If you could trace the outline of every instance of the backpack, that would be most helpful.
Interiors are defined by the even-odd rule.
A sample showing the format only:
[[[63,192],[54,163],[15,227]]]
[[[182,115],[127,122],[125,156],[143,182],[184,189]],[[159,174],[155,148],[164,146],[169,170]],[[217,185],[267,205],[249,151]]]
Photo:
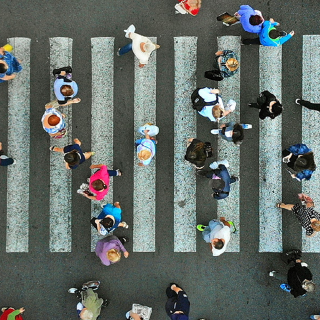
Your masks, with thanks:
[[[196,88],[198,89],[195,89],[191,96],[192,106],[196,111],[201,111],[204,106],[210,106],[215,105],[218,101],[218,97],[219,97],[216,93],[216,100],[209,102],[205,102],[203,98],[200,96],[198,92],[201,88]]]

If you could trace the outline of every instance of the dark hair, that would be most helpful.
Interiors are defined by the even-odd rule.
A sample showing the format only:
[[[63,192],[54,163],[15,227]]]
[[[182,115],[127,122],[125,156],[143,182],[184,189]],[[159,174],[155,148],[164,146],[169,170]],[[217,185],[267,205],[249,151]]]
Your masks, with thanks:
[[[218,192],[224,189],[225,185],[225,184],[224,180],[220,179],[211,179],[210,182],[211,182],[211,186],[213,190],[213,191]]]
[[[232,141],[237,145],[240,145],[242,142],[244,138],[244,135],[243,128],[240,123],[236,123],[233,127]]]
[[[74,166],[79,164],[80,162],[80,158],[78,153],[76,149],[73,150],[69,152],[64,155],[64,159],[69,165],[70,166]]]
[[[223,248],[224,246],[224,242],[220,239],[218,239],[218,241],[214,243],[214,247],[219,250]]]
[[[272,107],[272,113],[276,116],[280,115],[282,113],[283,109],[282,105],[278,102],[277,102],[273,104]]]
[[[280,37],[281,36],[281,32],[275,29],[272,29],[269,33],[269,37],[272,39],[276,39]]]
[[[114,223],[113,219],[109,217],[106,217],[100,221],[100,224],[104,226],[106,229],[111,228],[114,224]]]
[[[300,156],[295,160],[293,169],[297,172],[299,172],[308,169],[313,171],[316,169],[316,165],[315,165],[313,152],[309,152]]]
[[[63,85],[62,87],[61,85],[60,91],[63,96],[71,96],[73,93],[74,95],[74,91],[70,85]]]
[[[56,126],[58,123],[59,125],[60,119],[57,115],[52,115],[48,117],[48,124],[51,126]]]
[[[92,182],[92,186],[94,190],[99,191],[105,189],[107,189],[107,186],[102,180],[98,179]]]
[[[206,160],[205,143],[201,142],[199,142],[192,146],[191,144],[187,149],[187,151],[184,159],[198,166],[203,166]]]
[[[262,23],[263,22],[263,18],[259,15],[251,15],[249,19],[249,23],[252,25],[258,25]]]
[[[0,72],[1,74],[6,72],[8,70],[8,66],[4,63],[0,63]]]

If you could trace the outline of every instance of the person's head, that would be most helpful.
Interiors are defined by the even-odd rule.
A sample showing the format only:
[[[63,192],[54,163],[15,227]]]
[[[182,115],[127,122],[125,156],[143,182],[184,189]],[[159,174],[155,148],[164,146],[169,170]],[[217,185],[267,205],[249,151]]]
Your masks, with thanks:
[[[260,15],[251,15],[249,19],[249,23],[252,25],[257,25],[261,24],[264,20],[263,19]]]
[[[242,141],[243,143],[244,136],[243,127],[238,123],[236,123],[233,128],[232,141],[237,145],[241,145]]]
[[[303,279],[302,286],[302,287],[305,291],[310,292],[314,292],[315,290],[315,284],[310,280],[305,279],[304,281]]]
[[[104,226],[106,229],[110,228],[114,225],[114,221],[113,219],[109,217],[106,217],[100,221],[100,224]]]
[[[142,51],[149,53],[150,53],[155,50],[160,48],[160,45],[159,45],[152,43],[143,43],[142,47]]]
[[[50,115],[48,118],[48,123],[49,125],[54,127],[55,126],[59,124],[61,120],[57,115]]]
[[[272,105],[271,109],[273,114],[276,116],[280,115],[282,113],[283,109],[282,105],[278,102],[276,102]]]
[[[62,95],[66,97],[70,96],[74,94],[74,92],[71,86],[69,85],[63,85],[62,87],[61,85],[60,91]]]
[[[186,153],[185,159],[189,161],[195,161],[204,162],[206,159],[205,147],[205,143],[203,142],[198,142],[191,151],[189,150],[187,150],[187,155]]]
[[[209,182],[210,187],[212,188],[214,192],[218,192],[224,189],[225,185],[225,182],[221,179],[210,179]]]
[[[97,191],[104,191],[102,190],[107,189],[107,185],[100,179],[98,179],[94,181],[93,180],[92,185],[93,189]]]
[[[89,310],[85,308],[81,311],[80,315],[80,319],[85,320],[92,320],[93,318],[93,313]]]
[[[80,162],[80,158],[78,153],[77,150],[72,150],[72,151],[65,154],[64,157],[64,161],[68,163],[69,165],[74,166],[79,164]]]
[[[113,263],[115,263],[119,261],[121,257],[121,252],[115,249],[110,249],[110,250],[106,252],[106,255],[107,259]]]
[[[311,222],[311,226],[313,230],[319,232],[320,230],[320,221],[318,220]]]
[[[223,117],[224,113],[224,112],[220,105],[218,104],[216,105],[212,108],[212,114],[215,119],[219,119]]]
[[[8,66],[6,62],[4,60],[0,60],[0,74],[6,73],[7,69],[8,71]]]
[[[315,165],[313,152],[308,152],[308,153],[298,156],[299,157],[295,160],[293,169],[297,172],[299,172],[307,169],[310,170],[314,171],[316,169],[316,165]]]
[[[281,32],[276,29],[271,29],[269,33],[269,37],[272,39],[276,39],[280,37],[282,34],[282,32]]]
[[[144,161],[149,159],[152,155],[152,154],[150,150],[142,149],[144,150],[141,150],[138,154],[138,156],[139,160]]]
[[[233,58],[229,58],[226,62],[226,66],[230,71],[234,71],[238,69],[239,65],[239,63],[237,59]]]
[[[216,238],[212,240],[212,246],[216,249],[221,250],[224,246],[224,241],[223,243],[222,239]]]

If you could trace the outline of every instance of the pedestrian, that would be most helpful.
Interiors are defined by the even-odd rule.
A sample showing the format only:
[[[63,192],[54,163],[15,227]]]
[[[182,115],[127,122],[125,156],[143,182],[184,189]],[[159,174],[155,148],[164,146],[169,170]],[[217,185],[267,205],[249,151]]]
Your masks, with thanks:
[[[175,5],[176,13],[187,14],[189,13],[190,14],[194,16],[195,16],[198,14],[201,7],[201,0],[178,0],[179,2],[179,3]]]
[[[294,265],[288,270],[287,277],[280,273],[276,271],[270,271],[269,274],[270,277],[273,277],[282,282],[285,282],[280,285],[281,289],[292,294],[296,298],[299,296],[305,296],[307,292],[315,292],[315,285],[312,281],[312,274],[308,268],[307,269],[308,265],[299,258],[293,259]],[[301,250],[292,250],[286,254],[288,255],[299,256],[301,257]]]
[[[320,319],[320,315],[310,315],[310,319]]]
[[[7,166],[17,163],[15,162],[17,161],[12,158],[7,156],[3,150],[2,143],[1,141],[0,144],[0,166]]]
[[[24,313],[25,309],[25,308],[22,307],[22,308],[16,310],[12,307],[3,307],[1,308],[2,314],[0,317],[0,320],[23,320],[22,315]]]
[[[190,303],[188,297],[186,293],[178,284],[174,283],[170,283],[166,290],[167,300],[165,307],[166,312],[170,319],[175,320],[189,320]]]
[[[220,160],[222,161],[213,162],[209,166],[212,170],[206,170],[203,172],[201,172],[201,175],[209,179],[209,185],[212,189],[213,193],[212,192],[212,197],[217,200],[225,199],[229,196],[230,190],[230,185],[235,182],[240,180],[235,176],[230,176],[228,170],[229,164],[227,160]]]
[[[151,316],[152,312],[152,308],[138,304],[134,303],[132,306],[132,309],[126,313],[126,319],[129,320],[149,320]]]
[[[258,38],[250,39],[246,39],[242,40],[243,45],[257,44],[255,45],[272,46],[277,47],[283,44],[294,36],[294,31],[291,31],[288,35],[286,32],[277,30],[276,27],[280,25],[279,23],[274,21],[275,20],[271,18],[270,20],[266,21],[263,22],[262,29],[260,33]]]
[[[125,31],[125,38],[129,38],[133,41],[126,45],[121,48],[118,49],[117,56],[121,56],[131,51],[133,51],[133,52],[139,61],[139,67],[143,67],[147,64],[151,54],[154,50],[158,49],[161,47],[159,45],[154,43],[149,39],[146,37],[139,34],[135,33],[135,27],[134,25],[130,25],[127,30],[123,30]]]
[[[312,103],[309,101],[301,99],[297,99],[296,98],[295,103],[299,105],[307,108],[311,110],[320,111],[320,104],[316,103]]]
[[[311,149],[307,145],[303,144],[296,144],[289,147],[282,151],[283,161],[289,167],[288,172],[290,173],[291,177],[299,181],[306,180],[310,180],[313,173],[316,169],[316,165],[314,161],[314,155]]]
[[[210,243],[212,254],[214,256],[218,256],[225,252],[227,246],[230,240],[230,222],[226,221],[224,217],[220,217],[220,220],[214,219],[210,221],[208,226],[200,225],[202,224],[197,225],[197,229],[202,232],[202,236],[206,243]]]
[[[245,31],[258,34],[260,33],[262,29],[262,25],[264,21],[261,11],[257,10],[254,10],[251,6],[247,5],[241,5],[239,11],[235,13],[235,16],[239,19],[242,26]]]
[[[194,165],[195,165],[196,169],[199,170],[204,168],[206,159],[212,157],[213,155],[213,150],[212,146],[210,142],[202,142],[202,141],[195,138],[189,138],[188,141],[185,159]]]
[[[70,293],[76,294],[78,299],[82,302],[77,303],[77,309],[78,317],[83,320],[96,320],[99,316],[101,312],[101,307],[106,307],[108,304],[108,300],[106,299],[99,298],[98,294],[93,291],[98,289],[100,285],[100,281],[90,281],[83,284],[80,289],[76,288],[71,288],[67,291]]]
[[[81,147],[81,142],[79,139],[75,138],[74,140],[74,144],[65,146],[64,148],[60,148],[55,146],[52,146],[49,148],[51,151],[64,153],[64,157],[65,165],[67,169],[75,169],[86,160],[88,159],[96,153],[91,151],[87,152],[83,153]]]
[[[66,127],[66,123],[64,119],[67,116],[59,111],[58,112],[59,105],[57,101],[58,100],[55,100],[45,105],[45,112],[42,117],[41,121],[42,121],[43,128],[52,138],[57,139],[63,138],[66,134],[67,132]]]
[[[96,254],[100,259],[102,263],[103,264],[107,266],[119,262],[121,258],[121,251],[122,251],[125,258],[128,258],[129,254],[129,252],[125,249],[124,244],[128,242],[130,240],[126,237],[117,237],[113,235],[110,235],[102,239],[97,242],[95,250]]]
[[[83,183],[77,191],[77,193],[81,194],[89,199],[94,200],[98,200],[98,201],[102,200],[107,194],[109,190],[109,184],[110,176],[122,176],[122,172],[118,169],[114,170],[108,170],[107,166],[103,164],[99,164],[95,165],[94,164],[90,166],[90,169],[99,169],[91,176],[89,180],[89,184]]]
[[[211,130],[211,133],[215,135],[218,134],[225,140],[229,142],[233,142],[235,145],[240,146],[242,143],[244,138],[244,134],[243,130],[246,129],[251,129],[253,125],[249,124],[242,124],[231,122],[227,123],[220,126],[220,129],[215,129]]]
[[[205,73],[205,77],[211,80],[218,81],[231,77],[239,71],[239,59],[233,50],[224,50],[222,51],[217,51],[215,54],[214,65],[214,69],[210,71],[206,71]]]
[[[269,117],[273,119],[281,114],[283,110],[283,108],[280,102],[279,101],[273,94],[266,90],[266,91],[261,92],[258,98],[257,99],[257,103],[249,103],[248,106],[254,108],[260,109],[259,116],[260,119],[263,120],[267,117]]]
[[[150,124],[145,124],[145,125],[139,128],[138,131],[145,136],[144,138],[136,140],[135,143],[136,148],[137,152],[137,156],[139,160],[138,166],[145,166],[149,165],[156,153],[156,147],[157,141],[155,138],[155,134],[156,136],[159,132],[159,128],[157,126]]]
[[[314,210],[314,204],[312,200],[306,203],[306,205],[298,203],[294,205],[295,204],[291,204],[279,203],[275,206],[290,211],[294,214],[302,226],[306,231],[306,236],[309,237],[315,236],[318,231],[320,231],[320,213]],[[308,198],[311,199],[310,197],[306,197],[300,194],[300,199]]]
[[[11,54],[8,50],[12,50],[12,46],[11,46],[7,44],[6,46],[0,47],[0,82],[3,82],[14,79],[16,76],[16,74],[22,71],[21,61],[19,60]]]
[[[56,96],[59,105],[64,106],[66,106],[74,103],[78,103],[82,100],[79,98],[73,98],[77,95],[78,91],[78,86],[76,82],[71,79],[72,77],[72,70],[71,66],[67,66],[67,67],[58,68],[53,70],[53,74],[56,78],[55,77],[54,88],[54,92]]]
[[[119,227],[128,228],[128,226],[126,222],[122,221],[122,214],[121,216],[122,211],[119,202],[115,202],[113,206],[112,204],[107,204],[103,206],[103,210],[102,211],[97,218],[95,217],[91,218],[91,223],[97,230],[99,234],[104,236],[112,232],[117,228]]]

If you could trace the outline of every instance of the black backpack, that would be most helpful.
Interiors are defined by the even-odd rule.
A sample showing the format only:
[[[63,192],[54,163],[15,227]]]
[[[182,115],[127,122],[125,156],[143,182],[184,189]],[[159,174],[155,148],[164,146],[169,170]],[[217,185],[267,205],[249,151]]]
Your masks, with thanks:
[[[201,111],[204,106],[210,106],[215,105],[218,101],[218,96],[216,93],[216,100],[209,102],[205,102],[203,98],[199,95],[198,91],[203,88],[198,88],[196,89],[195,89],[191,96],[192,105],[193,109],[198,110],[196,111]]]

